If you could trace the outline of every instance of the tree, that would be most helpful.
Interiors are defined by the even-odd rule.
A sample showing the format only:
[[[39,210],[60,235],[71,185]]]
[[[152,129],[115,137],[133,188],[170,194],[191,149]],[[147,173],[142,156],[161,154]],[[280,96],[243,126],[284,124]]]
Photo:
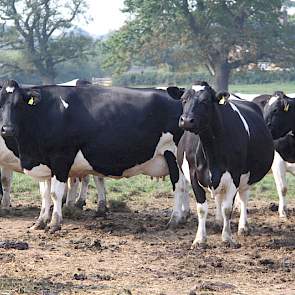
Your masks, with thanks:
[[[159,45],[165,43],[167,47],[173,48],[181,47],[190,59],[192,64],[204,64],[213,76],[215,81],[215,85],[218,90],[227,90],[230,76],[232,70],[260,59],[266,59],[271,57],[271,52],[281,32],[282,26],[280,19],[282,14],[281,9],[284,1],[278,0],[241,0],[237,1],[231,0],[125,0],[125,11],[132,16],[132,28],[129,32],[138,32],[134,36],[131,45],[123,38],[124,49],[131,57],[142,52],[153,43],[154,53],[159,56]],[[130,39],[130,35],[124,34]],[[183,61],[189,62],[188,58]]]
[[[86,4],[84,0],[63,0],[59,1],[51,0],[0,0],[0,19],[5,22],[4,25],[6,29],[2,30],[1,47],[7,51],[6,54],[9,58],[4,61],[1,59],[1,67],[9,71],[15,69],[35,72],[40,76],[43,83],[50,84],[54,82],[56,75],[56,66],[61,63],[77,58],[84,54],[88,54],[92,48],[93,41],[90,37],[76,33],[73,29],[73,20],[85,13]]]

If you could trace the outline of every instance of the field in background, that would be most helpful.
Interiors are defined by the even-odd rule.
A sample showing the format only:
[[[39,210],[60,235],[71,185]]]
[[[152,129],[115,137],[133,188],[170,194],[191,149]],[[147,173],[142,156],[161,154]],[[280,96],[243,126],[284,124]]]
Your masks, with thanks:
[[[271,94],[275,91],[283,91],[286,93],[295,93],[295,81],[294,83],[288,82],[290,83],[277,83],[257,84],[250,84],[246,85],[242,84],[230,85],[229,88],[231,92],[236,92],[247,93],[251,94],[252,93],[267,94]]]

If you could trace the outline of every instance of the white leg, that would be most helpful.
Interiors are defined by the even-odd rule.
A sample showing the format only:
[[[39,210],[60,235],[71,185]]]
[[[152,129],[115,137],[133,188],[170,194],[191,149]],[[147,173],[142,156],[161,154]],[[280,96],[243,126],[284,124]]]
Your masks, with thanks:
[[[216,212],[215,219],[217,224],[221,226],[223,222],[223,218],[221,208],[221,199],[219,198],[214,197],[214,195],[211,191],[212,198],[213,196],[214,198],[216,207],[215,210],[215,214]]]
[[[55,176],[51,179],[51,195],[53,203],[53,210],[52,217],[50,225],[50,232],[53,233],[61,228],[62,216],[62,198],[65,190],[66,184],[66,183],[58,181]]]
[[[2,168],[1,171],[1,179],[3,194],[1,205],[4,208],[8,208],[11,206],[10,197],[11,188],[12,180],[12,171],[8,169],[4,168]]]
[[[287,191],[286,172],[286,164],[285,162],[276,151],[275,153],[274,160],[272,166],[272,170],[277,190],[279,197],[279,216],[283,218],[287,217],[287,208],[286,195]]]
[[[97,211],[98,213],[103,215],[105,214],[107,210],[106,203],[106,193],[104,181],[104,178],[95,176],[93,176],[93,177],[96,187],[98,195],[97,204]]]
[[[40,214],[36,222],[36,223],[30,228],[35,230],[38,229],[44,229],[49,219],[51,201],[50,198],[51,185],[51,181],[49,180],[44,180],[46,181],[41,181],[39,182],[39,186],[42,202]]]
[[[190,213],[189,201],[188,184],[182,172],[180,170],[179,172],[179,179],[177,183],[175,184],[174,199],[174,205],[171,217],[169,222],[168,225],[173,227],[181,223],[184,223],[188,217]]]
[[[249,188],[245,188],[245,189],[239,191],[238,193],[240,201],[240,215],[238,229],[238,235],[247,234],[249,231],[247,219],[247,207],[249,195]]]
[[[233,204],[234,198],[237,192],[237,190],[232,180],[229,180],[225,188],[225,191],[215,196],[222,199],[221,208],[221,210],[223,218],[222,241],[226,242],[230,242],[228,243],[233,244],[234,242],[232,238],[231,230],[230,226],[230,222],[233,206]]]
[[[70,177],[68,180],[67,184],[68,188],[66,203],[66,206],[69,207],[73,207],[75,204],[75,202],[77,195],[79,184],[79,179],[75,177]]]
[[[81,209],[83,209],[83,205],[84,207],[86,204],[86,202],[88,187],[90,179],[89,174],[81,179],[81,189],[78,197],[75,202],[75,207],[77,207]]]
[[[192,245],[192,248],[198,244],[200,245],[205,244],[206,244],[207,239],[206,228],[206,220],[208,212],[208,205],[206,200],[204,203],[197,203],[197,207],[198,223],[198,227],[196,236],[194,241]]]

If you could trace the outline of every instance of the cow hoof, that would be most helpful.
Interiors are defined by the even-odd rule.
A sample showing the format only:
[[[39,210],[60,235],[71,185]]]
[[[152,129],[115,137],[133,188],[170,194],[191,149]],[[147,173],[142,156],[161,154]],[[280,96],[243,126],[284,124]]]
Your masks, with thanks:
[[[206,249],[208,246],[206,242],[207,241],[199,242],[195,242],[195,241],[192,243],[191,250],[198,249]]]
[[[188,218],[190,214],[189,212],[186,213],[181,216],[181,217],[173,215],[171,217],[166,227],[170,229],[174,229],[186,223]]]
[[[95,217],[101,217],[106,218],[107,216],[107,211],[106,207],[105,209],[101,208],[98,208],[95,213]]]
[[[285,210],[279,211],[279,218],[285,220],[283,219],[288,219],[287,212],[287,210],[283,209]]]
[[[51,225],[49,226],[44,230],[50,234],[53,234],[58,231],[61,230],[61,225],[53,225],[51,226]]]
[[[247,227],[243,228],[240,228],[238,231],[238,235],[241,236],[248,236],[250,233],[250,229]]]
[[[41,230],[46,229],[47,225],[45,221],[42,219],[38,219],[34,225],[29,228],[32,230]]]
[[[222,243],[224,247],[228,248],[237,249],[241,247],[241,244],[238,243],[232,240],[227,240],[229,241],[223,241]]]
[[[75,203],[75,207],[82,210],[85,205],[86,207],[86,203],[85,200],[79,200]]]

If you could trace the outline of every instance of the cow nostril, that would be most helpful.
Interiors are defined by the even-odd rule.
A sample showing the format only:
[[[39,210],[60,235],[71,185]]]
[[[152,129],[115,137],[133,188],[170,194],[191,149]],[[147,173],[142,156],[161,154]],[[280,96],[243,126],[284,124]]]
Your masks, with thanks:
[[[181,122],[185,121],[184,120],[183,116],[181,116],[180,119]]]
[[[194,119],[192,117],[189,121],[190,123],[194,123]]]

